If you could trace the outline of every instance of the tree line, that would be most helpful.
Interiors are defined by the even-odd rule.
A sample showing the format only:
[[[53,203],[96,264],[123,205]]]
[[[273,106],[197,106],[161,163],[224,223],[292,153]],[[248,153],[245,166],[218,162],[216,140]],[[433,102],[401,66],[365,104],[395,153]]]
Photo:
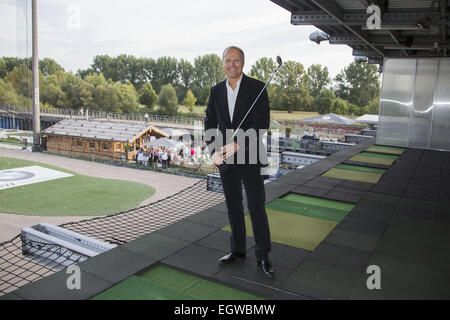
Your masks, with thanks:
[[[149,58],[139,58],[129,55],[120,55],[116,57],[105,55],[95,56],[92,63],[88,69],[78,70],[76,74],[67,71],[53,59],[45,58],[39,61],[40,100],[43,107],[99,110],[111,112],[134,113],[154,113],[177,116],[179,103],[187,106],[192,114],[194,105],[206,106],[209,96],[210,88],[225,78],[220,57],[214,54],[207,54],[194,59],[193,63],[184,59],[179,60],[171,57]],[[332,80],[326,67],[318,64],[311,65],[306,71],[302,63],[286,60],[268,87],[268,92],[272,109],[292,111],[315,111],[321,114],[328,113],[360,115],[366,113],[378,114],[379,94],[379,75],[375,66],[364,63],[351,63],[346,67]],[[3,57],[0,61],[0,102],[5,104],[20,105],[31,105],[31,59]],[[252,65],[248,75],[266,82],[277,66],[272,58],[262,57]]]

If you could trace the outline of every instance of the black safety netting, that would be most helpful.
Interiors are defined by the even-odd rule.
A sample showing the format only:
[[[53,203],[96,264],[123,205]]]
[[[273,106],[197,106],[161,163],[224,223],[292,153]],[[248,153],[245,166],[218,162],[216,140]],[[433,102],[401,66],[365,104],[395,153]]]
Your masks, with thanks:
[[[225,197],[220,193],[207,190],[207,180],[201,180],[190,187],[176,194],[150,204],[128,211],[101,217],[97,217],[76,222],[62,224],[60,227],[100,240],[113,244],[119,245],[127,243],[144,235],[160,229],[186,217],[205,210],[223,201]],[[0,296],[13,291],[25,285],[50,275],[74,263],[82,261],[88,258],[66,248],[54,244],[37,241],[19,235],[11,240],[0,244]]]

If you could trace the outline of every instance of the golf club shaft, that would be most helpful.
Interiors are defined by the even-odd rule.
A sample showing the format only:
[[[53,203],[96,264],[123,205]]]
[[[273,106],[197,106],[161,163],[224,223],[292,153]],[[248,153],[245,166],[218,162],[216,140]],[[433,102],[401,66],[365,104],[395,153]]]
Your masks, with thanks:
[[[282,65],[278,65],[278,66],[269,79],[265,84],[263,88],[258,95],[249,109],[241,122],[235,131],[232,137],[230,138],[232,139],[234,138],[241,126],[244,122],[251,111],[261,95],[264,91],[274,76],[281,66]]]

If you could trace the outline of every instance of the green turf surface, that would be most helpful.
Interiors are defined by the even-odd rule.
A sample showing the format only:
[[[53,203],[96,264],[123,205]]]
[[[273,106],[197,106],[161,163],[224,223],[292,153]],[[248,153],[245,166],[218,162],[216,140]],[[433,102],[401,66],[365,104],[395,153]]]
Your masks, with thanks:
[[[344,218],[348,211],[336,209],[336,208],[325,207],[316,205],[300,203],[296,201],[293,201],[281,199],[276,199],[266,206],[267,209],[300,215],[335,222],[340,222]]]
[[[295,194],[288,194],[282,198],[276,199],[266,205],[266,209],[270,227],[271,235],[271,241],[274,242],[308,250],[314,250],[355,205],[337,201],[318,198]],[[253,236],[250,214],[245,217],[246,230],[248,236]],[[231,231],[230,224],[222,229],[227,231]]]
[[[382,175],[377,173],[357,171],[355,170],[350,170],[337,168],[333,168],[323,174],[323,176],[332,178],[362,182],[370,183],[374,184],[378,182]]]
[[[283,212],[270,209],[266,209],[270,227],[271,237],[271,241],[274,242],[308,250],[314,250],[337,224],[336,222],[313,218],[296,214]],[[245,220],[247,235],[252,237],[254,236],[252,228],[250,215],[246,215]],[[223,228],[225,231],[231,231],[231,227],[229,225]]]
[[[387,146],[380,146],[376,145],[367,149],[366,151],[373,152],[385,153],[387,154],[400,155],[407,149],[403,148]]]
[[[307,205],[310,204],[320,206],[326,208],[331,208],[345,211],[349,211],[355,206],[352,204],[337,201],[307,196],[296,194],[289,194],[280,199],[284,200],[295,201],[299,203]]]
[[[374,168],[356,165],[352,165],[340,164],[341,165],[337,165],[335,168],[351,170],[358,171],[366,172],[370,172],[379,174],[383,174],[387,171],[384,169]]]
[[[392,165],[394,161],[398,159],[398,156],[394,155],[381,154],[377,153],[367,152],[363,152],[354,156],[349,159],[351,161],[367,163],[386,165]]]
[[[141,273],[135,275],[93,298],[93,300],[261,300],[261,298],[251,294],[217,283],[162,265],[157,265]]]
[[[57,167],[31,161],[0,157],[0,170],[38,165],[44,167],[72,174],[74,176],[7,189],[0,191],[0,212],[28,215],[47,216],[85,216],[102,215],[129,210],[138,207],[142,201],[150,197],[155,193],[155,189],[143,184],[118,180],[95,178],[82,175]]]

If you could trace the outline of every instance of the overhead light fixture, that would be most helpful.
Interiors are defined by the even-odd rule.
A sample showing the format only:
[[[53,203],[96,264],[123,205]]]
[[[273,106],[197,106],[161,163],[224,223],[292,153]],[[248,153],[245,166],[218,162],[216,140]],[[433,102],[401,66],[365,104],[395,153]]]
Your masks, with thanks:
[[[316,31],[312,33],[311,33],[309,37],[310,40],[315,42],[318,44],[323,41],[330,40],[330,35],[327,34],[327,33],[320,31]]]
[[[433,26],[430,22],[428,18],[422,18],[417,21],[416,25],[419,29],[423,29],[430,30],[434,27]]]

